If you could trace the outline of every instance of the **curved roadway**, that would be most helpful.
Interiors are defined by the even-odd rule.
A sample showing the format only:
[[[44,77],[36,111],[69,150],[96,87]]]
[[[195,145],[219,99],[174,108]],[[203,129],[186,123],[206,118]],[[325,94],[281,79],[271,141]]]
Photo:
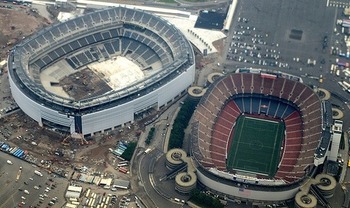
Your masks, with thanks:
[[[143,186],[145,191],[151,200],[152,201],[147,203],[152,205],[148,207],[157,207],[161,208],[165,205],[169,208],[175,208],[182,207],[178,204],[172,203],[159,194],[154,188],[153,177],[152,178],[153,171],[153,167],[151,166],[154,166],[155,162],[162,154],[163,153],[158,150],[153,150],[147,154],[143,153],[141,155],[137,156],[136,161],[138,161],[138,166],[139,178]]]

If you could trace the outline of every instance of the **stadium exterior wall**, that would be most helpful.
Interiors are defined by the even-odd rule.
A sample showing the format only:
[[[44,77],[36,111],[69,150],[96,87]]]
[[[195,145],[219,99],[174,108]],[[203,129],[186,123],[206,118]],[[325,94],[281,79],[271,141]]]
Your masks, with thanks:
[[[74,131],[74,118],[72,117],[67,118],[67,115],[58,112],[45,106],[40,103],[38,103],[33,100],[20,90],[18,86],[14,83],[12,76],[9,76],[9,81],[12,94],[13,97],[17,104],[21,109],[21,110],[34,120],[38,122],[40,126],[41,124],[42,126],[42,118],[60,125],[65,126],[70,128],[72,134]]]
[[[134,113],[139,112],[148,107],[156,105],[158,107],[164,105],[169,101],[170,101],[178,95],[193,83],[195,74],[195,69],[194,64],[185,71],[180,75],[163,86],[142,97],[133,100],[127,103],[108,109],[89,114],[83,115],[82,117],[83,133],[84,135],[89,134],[113,127],[129,122],[134,122]]]
[[[195,76],[195,66],[193,64],[186,70],[168,83],[155,90],[150,93],[124,104],[113,107],[109,109],[94,112],[88,114],[82,115],[82,134],[86,135],[101,131],[130,122],[134,122],[134,113],[139,112],[148,107],[153,106],[160,107],[173,99],[193,83]],[[14,83],[13,78],[9,76],[11,91],[14,99],[18,105],[26,114],[39,123],[39,125],[42,125],[42,119],[70,128],[70,133],[76,132],[74,121],[74,117],[57,111],[52,109],[48,106],[36,102],[22,92],[20,88]]]
[[[197,169],[197,176],[200,182],[207,187],[211,189],[226,195],[229,197],[231,196],[235,198],[243,199],[247,199],[253,201],[270,201],[268,202],[275,201],[275,202],[284,201],[293,198],[299,190],[299,186],[292,186],[288,189],[284,188],[284,190],[279,189],[275,186],[271,186],[270,190],[266,189],[258,190],[249,189],[249,185],[245,187],[244,183],[239,187],[233,186],[228,184],[222,183],[213,177],[211,178],[202,173],[200,169]]]

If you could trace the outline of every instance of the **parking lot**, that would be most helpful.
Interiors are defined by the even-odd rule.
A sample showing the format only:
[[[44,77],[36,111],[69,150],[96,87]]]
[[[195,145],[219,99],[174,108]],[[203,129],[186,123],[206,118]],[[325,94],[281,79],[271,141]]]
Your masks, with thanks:
[[[326,89],[332,93],[331,102],[343,109],[349,107],[343,104],[349,102],[348,98],[349,94],[337,83],[341,81],[348,81],[348,77],[344,75],[345,69],[338,66],[336,71],[333,66],[339,62],[349,63],[348,59],[339,56],[338,53],[347,51],[341,26],[337,24],[337,20],[345,18],[342,7],[335,5],[344,5],[344,1],[332,1],[332,2],[312,0],[302,0],[297,2],[293,2],[285,0],[265,0],[259,1],[247,0],[245,1],[239,1],[232,24],[231,29],[228,33],[224,50],[225,67],[225,71],[229,72],[241,67],[254,68],[260,68],[281,71],[302,77],[305,84]],[[346,127],[350,125],[349,121],[343,120]]]
[[[63,197],[64,191],[67,186],[67,181],[64,179],[51,176],[44,170],[42,170],[37,167],[3,152],[0,152],[0,186],[2,187],[0,191],[0,199],[1,203],[0,207],[8,208],[9,207],[46,207],[51,205],[53,207],[61,207],[65,201]],[[42,175],[42,176],[35,174],[35,170],[39,171]],[[13,164],[8,164],[8,159]],[[51,200],[55,203],[50,203]]]
[[[261,68],[268,68],[278,70],[297,71],[304,74],[311,70],[321,70],[326,67],[329,61],[329,42],[332,42],[331,36],[333,33],[335,18],[335,10],[326,7],[326,2],[323,4],[318,1],[302,1],[299,3],[288,1],[265,0],[259,1],[246,0],[248,1],[240,1],[235,14],[235,19],[233,23],[232,30],[228,36],[228,42],[226,60],[230,65]]]

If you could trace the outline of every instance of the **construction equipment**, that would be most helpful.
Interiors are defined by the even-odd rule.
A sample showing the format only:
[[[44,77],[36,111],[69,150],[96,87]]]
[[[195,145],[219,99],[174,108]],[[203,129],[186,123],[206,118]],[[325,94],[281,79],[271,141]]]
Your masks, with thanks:
[[[69,139],[78,140],[80,140],[80,144],[83,145],[89,144],[88,141],[86,141],[83,135],[75,132],[76,133],[74,133],[70,135],[69,135],[63,139],[62,144],[66,146],[70,145],[69,144]]]

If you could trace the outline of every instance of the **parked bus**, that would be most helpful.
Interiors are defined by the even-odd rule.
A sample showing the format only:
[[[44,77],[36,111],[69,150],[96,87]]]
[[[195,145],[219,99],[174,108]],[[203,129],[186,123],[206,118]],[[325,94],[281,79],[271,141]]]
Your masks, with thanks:
[[[120,156],[117,156],[118,159],[122,161],[125,161],[125,159]]]
[[[344,81],[342,82],[347,88],[348,90],[350,88],[350,84],[348,82]]]
[[[128,164],[130,162],[126,161],[122,161],[117,164]]]
[[[120,169],[119,167],[119,172],[121,172],[125,174],[128,172],[128,169],[127,169],[123,167],[121,167]]]
[[[347,86],[345,86],[342,82],[338,82],[338,84],[342,87],[344,91],[347,90]]]
[[[18,147],[14,147],[10,152],[12,155],[16,150],[17,152]]]
[[[89,197],[91,189],[87,189],[85,196],[85,197]]]
[[[126,163],[122,164],[118,164],[117,167],[124,167],[129,165]]]
[[[72,202],[78,202],[78,199],[74,198],[70,198],[68,199]]]

